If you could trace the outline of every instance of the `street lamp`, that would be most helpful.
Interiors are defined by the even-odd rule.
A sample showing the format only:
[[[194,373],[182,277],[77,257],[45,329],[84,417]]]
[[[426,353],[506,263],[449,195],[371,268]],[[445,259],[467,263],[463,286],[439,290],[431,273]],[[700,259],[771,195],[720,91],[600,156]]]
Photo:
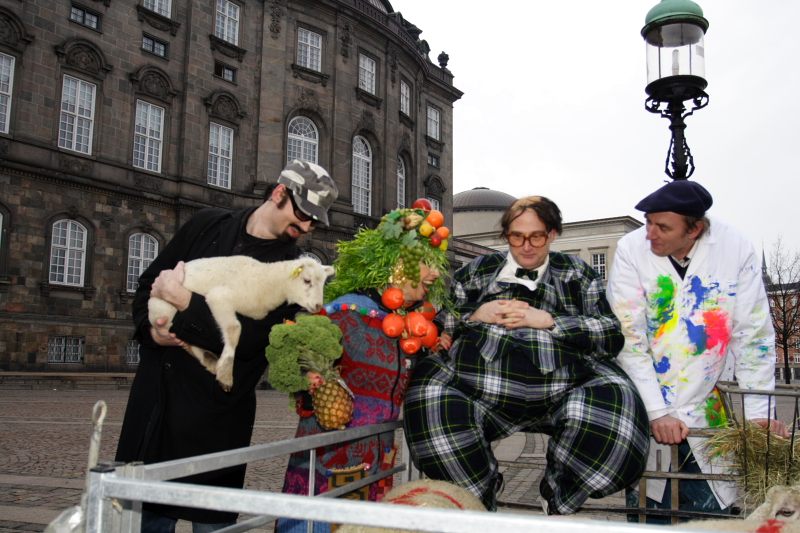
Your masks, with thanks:
[[[647,72],[647,85],[645,89],[648,96],[645,105],[647,110],[670,120],[671,139],[665,166],[665,173],[675,180],[687,179],[694,171],[693,157],[684,136],[686,126],[684,119],[697,110],[706,106],[709,98],[705,91],[707,84],[705,78],[704,37],[708,24],[699,5],[690,0],[661,0],[659,4],[650,9],[641,32],[646,44]],[[691,107],[687,109],[685,102],[691,102]]]

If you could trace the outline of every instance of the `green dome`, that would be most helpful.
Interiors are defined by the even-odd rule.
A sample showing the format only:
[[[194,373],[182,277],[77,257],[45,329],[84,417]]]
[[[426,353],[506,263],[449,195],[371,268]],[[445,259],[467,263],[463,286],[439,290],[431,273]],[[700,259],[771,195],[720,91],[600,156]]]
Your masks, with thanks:
[[[702,8],[696,3],[690,0],[661,0],[661,2],[649,10],[645,19],[645,25],[642,29],[641,33],[644,37],[654,26],[658,26],[670,23],[684,22],[696,24],[702,28],[704,32],[708,29],[709,24],[707,19],[704,18]]]

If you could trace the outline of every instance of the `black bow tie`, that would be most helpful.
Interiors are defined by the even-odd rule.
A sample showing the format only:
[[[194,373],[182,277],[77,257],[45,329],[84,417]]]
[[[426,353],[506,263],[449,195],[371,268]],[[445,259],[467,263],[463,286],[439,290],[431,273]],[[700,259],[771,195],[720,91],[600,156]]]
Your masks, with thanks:
[[[520,278],[528,279],[532,281],[536,280],[538,276],[538,272],[536,269],[532,269],[518,268],[515,273],[515,277]]]

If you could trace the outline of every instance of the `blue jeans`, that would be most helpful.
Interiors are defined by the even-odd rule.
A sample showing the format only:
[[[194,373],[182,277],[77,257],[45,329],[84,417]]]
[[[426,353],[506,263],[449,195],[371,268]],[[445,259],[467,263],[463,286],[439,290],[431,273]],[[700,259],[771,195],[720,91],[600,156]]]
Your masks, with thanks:
[[[679,486],[679,510],[715,513],[730,513],[730,508],[723,510],[720,506],[709,485],[707,480],[681,480]],[[671,471],[675,471],[676,467],[678,472],[687,473],[702,473],[694,458],[689,444],[685,441],[679,445],[679,465],[671,465]],[[671,509],[671,480],[667,480],[663,497],[661,503],[648,497],[646,506],[650,509]],[[628,488],[626,492],[626,507],[639,507],[639,490]],[[669,524],[672,520],[667,516],[646,516],[646,524]],[[628,522],[639,522],[638,515],[628,515]],[[681,518],[680,522],[686,522],[687,518]]]
[[[141,533],[174,533],[177,523],[177,519],[155,513],[151,511],[143,510],[141,524]],[[192,529],[193,533],[210,533],[235,524],[235,522],[221,523],[208,523],[192,522]]]
[[[308,529],[308,522],[303,520],[285,518],[281,518],[276,521],[275,533],[307,533]],[[314,524],[313,533],[330,533],[331,527],[329,523],[323,522],[315,522]]]

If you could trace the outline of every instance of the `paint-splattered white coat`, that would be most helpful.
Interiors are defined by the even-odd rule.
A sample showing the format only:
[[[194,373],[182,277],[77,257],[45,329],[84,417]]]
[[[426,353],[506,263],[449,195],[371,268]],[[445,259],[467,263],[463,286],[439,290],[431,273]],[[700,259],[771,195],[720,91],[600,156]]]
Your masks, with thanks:
[[[761,269],[752,245],[730,226],[712,218],[711,228],[697,242],[683,280],[666,257],[659,257],[651,252],[644,226],[619,240],[611,272],[607,294],[613,309],[621,322],[626,341],[617,361],[637,385],[651,421],[667,414],[678,418],[692,428],[714,427],[725,422],[715,383],[736,378],[741,388],[768,390],[774,389],[775,341]],[[745,398],[746,418],[767,418],[767,397],[752,395]],[[720,472],[721,464],[709,464],[702,447],[702,439],[690,438],[689,443],[702,472]],[[725,508],[735,500],[735,490],[731,484],[714,482],[712,487],[721,505]],[[661,449],[663,471],[669,468],[669,447],[657,445],[652,439],[648,470],[655,470],[655,452]],[[660,501],[664,490],[665,480],[648,481],[648,496]]]

